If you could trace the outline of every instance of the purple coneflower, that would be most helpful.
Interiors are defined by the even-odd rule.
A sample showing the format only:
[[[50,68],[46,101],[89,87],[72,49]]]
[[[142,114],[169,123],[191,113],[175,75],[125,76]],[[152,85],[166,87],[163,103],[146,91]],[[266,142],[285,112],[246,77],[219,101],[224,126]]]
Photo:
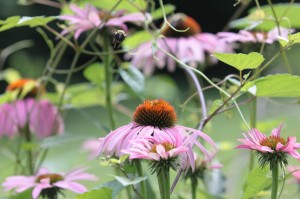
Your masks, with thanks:
[[[168,26],[162,31],[163,38],[159,38],[157,41],[157,46],[172,54],[184,63],[187,63],[196,68],[198,64],[213,64],[217,62],[215,58],[209,55],[213,52],[232,52],[230,46],[224,42],[220,42],[214,34],[201,32],[201,27],[194,19],[182,13],[178,13],[169,18],[170,24],[176,28],[182,30],[189,29],[185,32],[177,32]],[[128,59],[132,58],[131,63],[138,68],[143,69],[144,75],[151,75],[154,71],[155,67],[161,68],[167,67],[169,72],[173,72],[176,68],[176,61],[158,49],[156,50],[154,55],[156,58],[153,57],[152,42],[147,42],[140,45],[136,50],[137,54],[134,55],[128,54],[124,56]]]
[[[61,34],[64,35],[69,33],[75,31],[74,37],[77,39],[83,32],[96,28],[102,28],[103,26],[114,27],[118,27],[127,32],[127,27],[126,22],[138,23],[143,22],[150,19],[148,14],[144,15],[141,13],[135,13],[125,14],[125,11],[119,11],[108,16],[108,11],[98,9],[92,5],[88,4],[83,8],[81,8],[71,3],[70,8],[73,11],[74,15],[64,15],[60,16],[60,20],[67,20],[70,26],[64,30],[63,30]],[[100,26],[101,22],[103,25]]]
[[[279,163],[286,166],[288,163],[287,159],[289,155],[299,160],[300,160],[300,154],[295,150],[300,148],[300,143],[296,143],[296,137],[290,136],[286,139],[280,137],[280,134],[282,126],[281,124],[279,127],[274,129],[269,137],[263,134],[256,129],[253,129],[246,134],[244,134],[245,139],[237,139],[244,144],[242,144],[236,147],[237,148],[256,150],[258,155],[260,164],[263,168],[266,164],[270,163],[271,170],[275,164]]]
[[[86,187],[75,181],[80,180],[97,180],[97,177],[91,174],[85,172],[86,168],[79,168],[69,172],[65,174],[51,173],[45,168],[41,168],[36,175],[32,176],[11,176],[6,178],[2,185],[5,189],[5,191],[14,190],[14,192],[19,193],[31,188],[33,188],[32,195],[33,199],[37,199],[40,196],[45,197],[49,199],[56,199],[58,194],[63,190],[68,190],[72,191],[76,193],[83,193],[87,191]]]
[[[157,142],[159,146],[158,151],[156,149],[155,155],[149,152],[147,157],[153,156],[151,158],[170,157],[176,154],[180,154],[186,157],[188,161],[181,164],[181,167],[187,167],[191,166],[194,170],[194,157],[192,149],[194,144],[209,158],[209,154],[205,147],[195,139],[198,136],[208,142],[216,150],[217,148],[212,139],[201,131],[183,126],[176,125],[177,117],[174,108],[167,102],[161,99],[158,100],[145,100],[144,103],[139,105],[133,115],[133,121],[126,125],[122,126],[111,132],[105,137],[100,139],[100,148],[98,154],[121,157],[120,156],[124,155],[124,150],[127,154],[129,148],[133,147],[133,145],[137,146],[142,141],[139,139],[148,139],[152,136],[153,141]],[[170,143],[171,148],[167,149],[163,144],[165,141]],[[150,145],[145,145],[144,149],[151,147]],[[184,154],[181,153],[185,150]]]
[[[42,138],[50,136],[55,134],[59,134],[63,133],[64,129],[64,124],[62,119],[57,108],[50,102],[46,99],[38,100],[33,97],[37,95],[40,88],[34,86],[24,97],[24,99],[17,99],[16,101],[8,103],[3,103],[0,107],[0,135],[4,136],[12,137],[18,134],[23,135],[25,131],[29,131],[37,135],[37,137]],[[37,82],[35,80],[27,79],[21,79],[11,84],[7,87],[8,92],[12,92],[16,91],[20,94],[27,83]]]

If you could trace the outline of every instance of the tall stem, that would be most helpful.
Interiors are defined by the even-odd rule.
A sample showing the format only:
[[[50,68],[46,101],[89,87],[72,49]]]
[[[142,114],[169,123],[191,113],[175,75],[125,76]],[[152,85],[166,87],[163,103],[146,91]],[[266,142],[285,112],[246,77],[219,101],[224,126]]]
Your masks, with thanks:
[[[196,199],[197,197],[197,186],[198,182],[197,184],[197,179],[191,178],[191,182],[192,194],[192,199]]]
[[[250,125],[252,128],[256,128],[256,124],[257,108],[257,99],[254,99],[250,104],[249,108],[250,116]],[[250,150],[250,155],[249,168],[250,172],[253,168],[254,166],[254,154],[252,150]]]
[[[106,90],[106,105],[108,112],[110,123],[110,127],[113,129],[115,129],[115,120],[113,112],[113,106],[111,93],[111,87],[112,77],[113,77],[111,64],[112,62],[112,58],[109,54],[103,56],[103,59],[105,71]],[[111,51],[110,45],[108,37],[104,37],[103,40],[103,48],[104,52],[108,52]]]
[[[144,174],[143,173],[142,167],[141,160],[136,160],[135,162],[139,178],[140,176],[141,178]],[[147,199],[147,194],[145,181],[141,181],[140,184],[141,188],[141,192],[143,199]]]
[[[278,162],[276,162],[273,167],[272,170],[272,186],[271,199],[275,199],[277,198],[278,184]]]
[[[33,161],[32,149],[28,149],[27,154],[27,163],[28,167],[29,175],[33,175],[34,174],[34,170]],[[25,139],[28,145],[29,144],[31,143],[31,136],[28,124],[24,129],[24,133]]]
[[[161,198],[162,199],[170,199],[170,173],[169,168],[163,167],[161,167],[161,169],[157,176],[159,187]]]

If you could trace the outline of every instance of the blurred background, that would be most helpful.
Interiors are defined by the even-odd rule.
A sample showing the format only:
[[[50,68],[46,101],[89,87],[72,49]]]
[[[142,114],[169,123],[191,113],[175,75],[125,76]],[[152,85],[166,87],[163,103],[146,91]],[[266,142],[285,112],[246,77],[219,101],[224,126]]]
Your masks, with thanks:
[[[44,165],[57,170],[67,171],[75,165],[89,165],[94,173],[98,174],[101,179],[100,184],[112,178],[103,174],[111,172],[111,168],[99,167],[98,161],[86,159],[88,154],[80,149],[83,141],[89,138],[95,139],[104,136],[107,128],[101,124],[108,123],[106,111],[102,106],[69,110],[65,117],[66,133],[74,139],[65,146],[57,145],[50,140],[46,141],[54,145]],[[241,132],[245,130],[241,124],[241,120],[236,111],[232,111],[230,116],[224,113],[217,116],[206,126],[205,131],[217,142],[228,143],[228,150],[222,151],[218,157],[220,162],[224,162],[224,174],[229,181],[227,186],[228,198],[237,199],[242,192],[242,184],[239,179],[245,173],[248,155],[245,151],[232,151],[234,140],[241,137]],[[0,61],[0,75],[2,70],[9,68],[13,68],[19,71],[23,77],[37,78],[41,75],[49,56],[49,50],[40,34],[34,29],[27,27],[21,27],[0,32],[0,51],[21,41],[26,47],[11,54]],[[198,106],[196,100],[184,109],[178,106],[190,96],[193,89],[180,68],[171,75],[165,70],[156,70],[153,77],[146,79],[146,86],[149,96],[166,97],[169,101],[174,102],[182,125],[195,127],[199,118],[199,111],[193,111],[193,108]],[[198,1],[164,0],[164,3],[169,3],[176,6],[176,12],[186,13],[198,21],[202,28],[202,32],[216,33],[228,29],[227,25],[234,13],[238,10],[240,6],[234,6],[236,0],[220,0]],[[284,131],[294,133],[300,138],[300,114],[300,106],[293,104],[289,105],[289,102],[293,102],[298,99],[293,99],[284,103],[276,103],[282,101],[274,101],[267,99],[258,99],[258,121],[270,122],[266,130],[277,127],[279,123],[284,121]],[[27,6],[20,5],[18,0],[0,0],[0,20],[4,20],[9,17],[17,15],[22,16],[54,16],[59,15],[60,9],[38,4]],[[222,78],[229,74],[238,72],[234,69],[220,62],[207,68],[203,71],[209,78]],[[287,55],[296,75],[300,75],[299,59],[300,51],[299,46],[289,51]],[[63,58],[59,66],[60,69],[68,69],[74,53],[70,49]],[[122,102],[123,107],[128,108],[130,114],[141,100],[137,98]],[[117,114],[117,120],[118,126],[126,124],[131,121],[131,117],[124,114]],[[266,73],[282,72],[282,61],[279,57],[273,64],[275,66]],[[81,71],[76,73],[72,77],[71,84],[82,82],[87,82]],[[209,90],[205,92],[208,103],[212,103],[218,92]],[[9,165],[5,163],[1,167],[0,179],[5,177],[10,170]],[[249,8],[256,6],[253,0],[244,10],[239,10],[240,17],[247,16]],[[289,194],[290,198],[296,198],[297,186],[292,186]],[[7,85],[5,81],[0,81],[0,94],[4,92]],[[54,78],[62,82],[66,79],[66,75],[55,75]],[[241,106],[242,110],[248,120],[248,106]],[[84,63],[88,60],[89,56],[82,56],[80,62]],[[57,28],[56,22],[51,22],[52,28]],[[48,37],[55,41],[55,37],[49,33]],[[272,3],[286,3],[290,1],[278,1]],[[180,195],[188,194],[183,191],[189,188],[184,188]],[[261,5],[267,4],[267,1],[260,1]],[[93,187],[93,183],[87,183],[88,186]],[[233,29],[229,31],[239,31]]]

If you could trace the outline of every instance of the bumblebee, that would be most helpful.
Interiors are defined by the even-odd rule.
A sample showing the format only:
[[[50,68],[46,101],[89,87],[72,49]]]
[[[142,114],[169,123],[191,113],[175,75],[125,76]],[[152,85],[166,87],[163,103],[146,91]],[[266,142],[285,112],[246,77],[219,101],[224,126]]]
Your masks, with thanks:
[[[126,35],[125,31],[121,30],[115,30],[114,33],[112,41],[113,47],[114,49],[118,49],[119,48],[121,43],[125,40],[126,36]]]

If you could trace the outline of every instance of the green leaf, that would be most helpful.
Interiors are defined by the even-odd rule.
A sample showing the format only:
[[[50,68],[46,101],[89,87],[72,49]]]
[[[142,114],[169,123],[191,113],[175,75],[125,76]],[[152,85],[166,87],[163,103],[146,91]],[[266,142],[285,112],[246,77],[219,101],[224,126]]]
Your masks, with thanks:
[[[287,40],[283,39],[279,39],[280,44],[284,47],[285,46],[289,43],[292,45],[298,43],[300,43],[300,34],[299,32],[294,34],[288,35],[288,36]]]
[[[152,20],[157,20],[163,18],[163,13],[161,8],[159,8],[157,9],[152,12],[151,11]],[[174,5],[170,4],[166,4],[164,5],[165,13],[166,15],[170,14],[174,12],[176,8]]]
[[[247,199],[255,196],[260,192],[262,191],[270,185],[271,185],[271,178],[269,178],[268,179],[267,174],[269,170],[269,166],[268,168],[267,166],[262,169],[258,167],[254,168],[249,174],[247,180],[244,194],[243,195],[243,199]]]
[[[27,199],[32,198],[32,189],[27,189],[29,190],[26,190],[20,193],[12,195],[13,196],[8,197],[8,199]]]
[[[88,79],[91,82],[98,85],[104,84],[103,83],[105,79],[105,75],[104,68],[103,64],[98,63],[94,63],[85,69],[83,73],[84,77]]]
[[[145,0],[132,0],[128,1],[121,1],[121,2],[116,8],[114,11],[123,10],[125,10],[129,12],[139,12],[139,8],[141,10],[146,10],[147,4]],[[109,0],[102,0],[100,1],[92,1],[93,6],[103,9],[108,10],[110,10],[116,5],[117,1]],[[84,5],[87,3],[91,3],[91,1],[89,0],[72,0],[72,2],[77,4],[78,5]]]
[[[258,96],[259,97],[300,97],[300,77],[298,76],[287,74],[277,74],[275,75],[271,75],[257,79],[254,81],[247,83],[243,89],[241,90],[250,92],[254,95]]]
[[[147,176],[134,178],[135,179],[131,179],[119,176],[115,176],[115,179],[118,181],[124,186],[132,185],[140,183],[141,181],[145,181],[147,178]]]
[[[140,72],[137,68],[130,65],[128,63],[124,63],[122,68],[119,71],[120,75],[124,81],[132,90],[138,94],[141,94],[144,90],[145,83],[145,79],[143,73]],[[125,68],[124,65],[125,64]]]
[[[230,27],[233,28],[243,29],[245,28],[250,29],[255,28],[253,29],[268,31],[275,27],[276,27],[276,25],[272,10],[273,7],[278,18],[280,26],[288,28],[299,28],[300,26],[300,4],[298,3],[293,3],[292,5],[289,3],[280,3],[278,4],[274,4],[273,3],[272,8],[268,5],[261,6],[262,11],[264,12],[265,16],[260,18],[253,18],[253,13],[260,11],[256,7],[249,10],[249,14],[247,17],[235,20],[230,23]]]
[[[244,70],[245,69],[254,69],[259,67],[264,60],[264,57],[260,54],[256,52],[251,52],[253,53],[245,54],[240,53],[236,54],[218,53],[213,53],[214,56],[219,60],[231,66],[232,66],[240,71]]]
[[[94,199],[98,198],[105,199],[112,199],[112,190],[107,188],[102,188],[100,189],[96,189],[83,193],[85,194],[78,195],[77,194],[76,199]]]
[[[73,142],[86,139],[86,137],[82,136],[74,135],[70,133],[64,133],[63,135],[59,135],[48,137],[43,139],[40,145],[43,148],[51,148],[59,146],[61,146],[71,143],[69,142]]]
[[[0,76],[0,80],[4,80],[9,83],[11,83],[17,80],[21,79],[21,73],[20,75],[19,71],[16,70],[11,68],[7,68],[9,69],[6,69],[2,71],[1,70]]]
[[[47,17],[41,16],[32,17],[24,16],[22,17],[18,16],[8,17],[5,21],[0,20],[0,26],[1,24],[0,31],[0,32],[6,30],[18,27],[24,26],[28,26],[32,28],[34,27],[41,26],[45,25],[50,22],[57,18],[58,17],[51,16]]]
[[[122,43],[124,48],[129,49],[134,49],[138,47],[139,45],[151,40],[152,39],[152,35],[147,31],[139,31],[137,32],[136,32],[127,37]]]
[[[108,188],[112,190],[112,199],[115,199],[116,197],[126,186],[123,186],[119,181],[115,180],[113,180],[101,185],[98,187],[96,188]]]

